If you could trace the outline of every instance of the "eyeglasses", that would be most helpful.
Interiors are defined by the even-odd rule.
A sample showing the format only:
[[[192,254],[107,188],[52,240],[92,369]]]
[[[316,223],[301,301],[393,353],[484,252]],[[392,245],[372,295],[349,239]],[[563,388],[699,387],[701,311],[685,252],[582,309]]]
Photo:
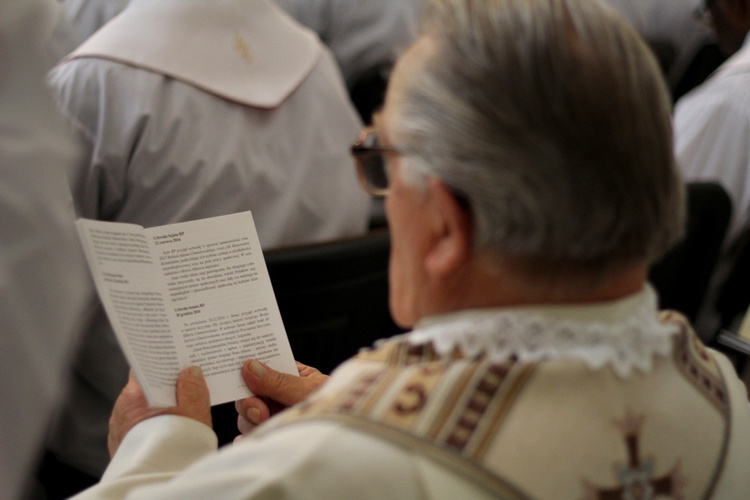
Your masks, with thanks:
[[[361,185],[367,193],[373,196],[388,196],[390,189],[390,171],[387,156],[395,154],[404,155],[403,151],[393,148],[381,146],[374,127],[367,127],[361,132],[359,137],[351,147],[351,153],[355,160]],[[467,197],[459,190],[449,185],[445,184],[460,205],[466,209],[470,209],[470,204]]]
[[[384,196],[388,195],[390,173],[387,158],[387,154],[401,154],[400,150],[381,146],[374,127],[368,127],[363,130],[357,140],[351,147],[351,153],[355,160],[361,185],[367,193],[373,196]]]

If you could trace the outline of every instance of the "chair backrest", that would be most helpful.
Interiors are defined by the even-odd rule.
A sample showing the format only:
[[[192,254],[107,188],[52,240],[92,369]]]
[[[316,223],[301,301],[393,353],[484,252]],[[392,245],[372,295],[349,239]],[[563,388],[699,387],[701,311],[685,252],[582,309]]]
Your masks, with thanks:
[[[720,328],[734,329],[745,315],[750,304],[750,228],[746,228],[734,244],[727,257],[728,266],[718,290],[715,307],[720,319]]]
[[[392,321],[388,305],[388,263],[390,247],[390,237],[387,230],[378,230],[361,237],[318,244],[268,251],[264,253],[267,266],[281,314],[293,352],[297,360],[328,373],[340,363],[358,352],[361,347],[370,347],[375,340],[391,336],[402,331]]]
[[[744,322],[750,307],[750,247],[750,227],[746,227],[733,243],[724,260],[719,278],[713,306],[718,318],[718,324],[710,345],[726,354],[733,364],[738,374],[743,377],[750,355],[750,343],[745,336],[741,336]]]
[[[728,226],[732,210],[731,200],[725,190],[718,183],[706,182],[692,182],[687,184],[687,225],[685,237],[650,269],[649,279],[659,294],[661,308],[678,310],[694,321],[702,304],[713,272],[716,267]]]

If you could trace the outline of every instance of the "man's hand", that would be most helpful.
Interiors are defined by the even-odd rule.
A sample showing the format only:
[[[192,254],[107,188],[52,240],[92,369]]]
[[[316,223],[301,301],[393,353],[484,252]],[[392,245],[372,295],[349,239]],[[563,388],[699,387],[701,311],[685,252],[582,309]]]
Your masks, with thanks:
[[[275,414],[285,408],[301,401],[314,392],[327,381],[329,377],[312,367],[297,362],[297,367],[300,377],[276,371],[256,360],[248,360],[242,368],[242,376],[247,386],[256,396],[236,401],[235,406],[238,412],[238,428],[243,436]]]
[[[168,414],[185,416],[203,423],[211,427],[210,397],[207,385],[200,367],[192,366],[185,369],[179,374],[176,387],[177,406],[165,408],[149,407],[141,387],[134,374],[131,370],[127,384],[116,401],[109,423],[108,446],[110,457],[114,455],[126,435],[134,426],[142,421],[155,416]]]

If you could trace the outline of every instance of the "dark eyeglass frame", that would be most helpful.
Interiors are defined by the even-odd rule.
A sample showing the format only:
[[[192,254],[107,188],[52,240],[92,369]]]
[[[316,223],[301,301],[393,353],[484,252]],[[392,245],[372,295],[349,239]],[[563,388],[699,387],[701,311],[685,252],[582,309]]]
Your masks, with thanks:
[[[390,172],[386,155],[391,154],[403,155],[404,152],[396,148],[380,146],[375,128],[371,126],[362,130],[359,137],[351,147],[350,151],[355,160],[360,182],[364,190],[372,196],[380,197],[387,196],[390,190]],[[466,195],[456,188],[444,183],[451,192],[459,204],[466,210],[471,210],[471,206]]]
[[[364,190],[372,196],[386,196],[390,189],[390,174],[386,154],[403,154],[399,149],[380,146],[375,127],[366,127],[362,131],[350,150],[355,162],[360,182]]]

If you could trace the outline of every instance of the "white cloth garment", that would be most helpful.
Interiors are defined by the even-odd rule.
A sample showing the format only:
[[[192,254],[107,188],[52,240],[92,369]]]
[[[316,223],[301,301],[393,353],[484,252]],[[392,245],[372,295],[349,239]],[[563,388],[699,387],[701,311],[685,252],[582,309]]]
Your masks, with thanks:
[[[130,0],[61,0],[67,15],[84,41],[88,38],[111,19],[121,12],[126,7]]]
[[[480,425],[463,427],[488,436],[482,459],[518,494],[507,498],[597,498],[594,493],[619,491],[627,499],[627,489],[675,494],[681,498],[741,498],[750,488],[747,466],[750,459],[750,420],[746,392],[727,359],[697,344],[682,318],[672,314],[657,316],[655,295],[648,287],[644,292],[614,302],[592,305],[479,310],[427,319],[412,333],[391,339],[340,366],[324,387],[306,402],[278,416],[241,441],[216,451],[216,440],[208,427],[183,417],[162,416],[138,424],[124,440],[100,484],[75,498],[194,498],[241,499],[254,498],[434,498],[499,498],[463,469],[446,466],[457,457],[453,454],[443,463],[433,447],[400,432],[411,426],[415,434],[430,434],[436,423],[451,424],[456,405],[495,414],[491,420],[467,412],[463,424],[479,421]],[[471,382],[471,377],[453,377],[455,385],[441,385],[460,365],[483,357],[500,368],[496,376]],[[464,398],[468,391],[454,389],[459,385],[481,390],[499,388],[490,399]],[[360,412],[365,416],[360,425],[339,417]],[[320,416],[314,413],[328,404],[328,411]],[[409,411],[424,403],[416,415]]]
[[[361,235],[368,226],[369,197],[359,187],[349,148],[362,126],[350,102],[333,58],[311,31],[302,28],[267,0],[148,0],[131,2],[127,9],[90,38],[50,75],[65,115],[76,125],[87,153],[87,160],[71,172],[74,197],[82,217],[136,223],[147,227],[251,210],[263,249]],[[87,334],[69,410],[62,418],[52,448],[60,459],[96,476],[106,467],[106,428],[111,406],[126,380],[127,367],[103,315]]]
[[[417,20],[425,0],[274,0],[302,24],[314,30],[331,49],[341,69],[347,84],[350,89],[362,73],[374,66],[383,63],[393,63],[398,55],[414,40]]]
[[[64,170],[80,158],[75,142],[63,125],[45,83],[45,74],[63,43],[57,36],[65,31],[59,24],[60,6],[52,0],[0,0],[0,175],[0,337],[0,498],[7,500],[21,498],[22,489],[27,487],[34,463],[38,458],[52,414],[68,381],[72,351],[78,340],[84,307],[93,290],[75,231],[73,203]]]
[[[358,76],[373,66],[382,63],[393,63],[397,55],[414,40],[416,21],[425,0],[274,0],[277,4],[303,25],[315,31],[321,39],[332,51],[349,87],[354,84]],[[130,0],[63,0],[68,15],[85,39],[125,9]]]
[[[679,166],[686,181],[718,181],[727,191],[733,203],[733,213],[726,241],[730,244],[750,221],[750,38],[747,38],[741,49],[729,59],[704,83],[680,99],[676,105],[674,120],[675,150]]]

